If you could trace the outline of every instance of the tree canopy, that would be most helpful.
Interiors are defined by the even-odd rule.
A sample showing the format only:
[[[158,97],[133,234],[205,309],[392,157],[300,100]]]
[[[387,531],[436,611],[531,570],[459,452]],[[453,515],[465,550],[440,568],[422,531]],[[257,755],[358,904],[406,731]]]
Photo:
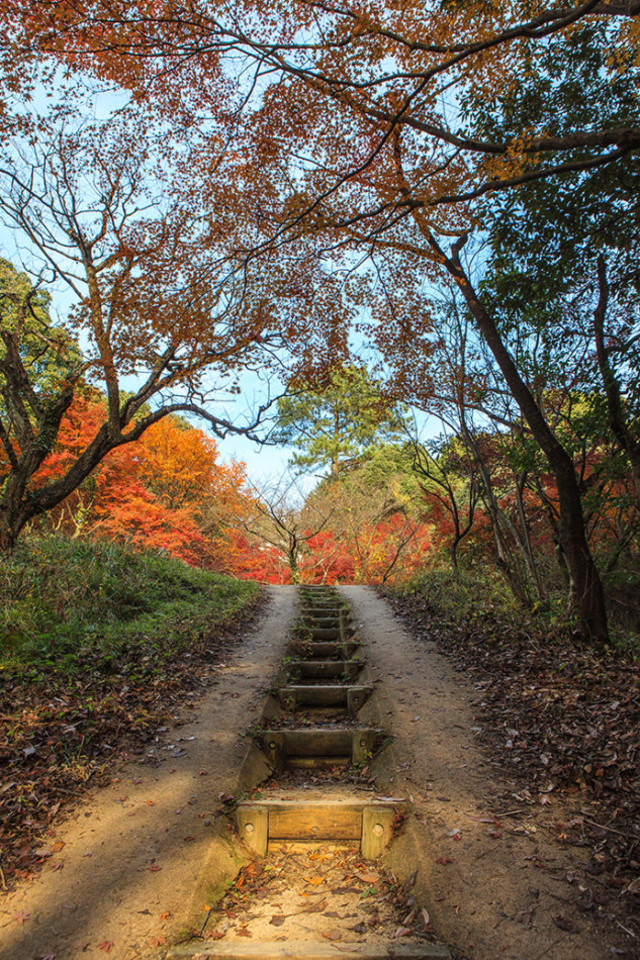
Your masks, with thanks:
[[[238,426],[209,412],[211,374],[232,380],[240,368],[286,365],[285,378],[316,389],[348,347],[354,326],[394,372],[393,395],[436,411],[453,410],[467,451],[473,451],[499,544],[507,526],[482,459],[483,437],[502,429],[512,445],[541,452],[555,488],[548,507],[579,633],[602,642],[608,636],[604,593],[592,529],[586,477],[606,443],[638,485],[636,346],[637,285],[638,3],[583,0],[539,6],[522,3],[361,2],[335,6],[317,2],[168,3],[38,2],[23,6],[6,0],[0,10],[10,43],[4,65],[5,133],[26,140],[4,165],[3,215],[78,294],[74,322],[89,338],[88,369],[104,378],[109,419],[76,473],[168,411],[196,410],[222,432]],[[68,105],[43,122],[35,110],[15,108],[15,94],[32,95],[40,81],[54,90],[60,62],[70,74],[118,84],[126,104],[114,123],[70,127]],[[590,436],[591,459],[576,454],[577,417],[566,431],[565,405],[589,394],[589,410],[603,409],[609,426]],[[329,441],[327,426],[302,444],[298,462],[340,465],[364,440]],[[455,358],[445,301],[454,303],[468,330]],[[119,379],[134,371],[147,386],[121,405]],[[172,401],[136,420],[137,412],[162,394]],[[530,473],[516,470],[519,511]],[[526,530],[517,533],[532,577]],[[472,418],[489,417],[490,429],[475,429]],[[287,400],[280,411],[287,432]]]

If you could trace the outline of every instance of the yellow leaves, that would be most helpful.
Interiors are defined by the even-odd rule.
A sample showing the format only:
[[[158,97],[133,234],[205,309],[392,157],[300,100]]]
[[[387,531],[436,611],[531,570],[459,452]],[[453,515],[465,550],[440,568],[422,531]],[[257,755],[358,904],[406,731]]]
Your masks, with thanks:
[[[325,882],[324,877],[317,875],[309,877],[303,877],[306,883],[313,886],[317,886],[321,885]]]

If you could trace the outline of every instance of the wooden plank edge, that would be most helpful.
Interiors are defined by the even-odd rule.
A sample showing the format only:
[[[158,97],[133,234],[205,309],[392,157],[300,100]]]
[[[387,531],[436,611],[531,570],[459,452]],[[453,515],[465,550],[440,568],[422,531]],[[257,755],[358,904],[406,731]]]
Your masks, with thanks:
[[[332,960],[337,957],[343,960],[450,960],[451,955],[445,944],[420,943],[377,945],[357,942],[317,943],[312,941],[258,942],[247,944],[236,942],[223,943],[218,941],[213,943],[176,946],[166,954],[168,960],[215,958],[219,960]]]
[[[379,809],[392,808],[406,803],[408,799],[401,797],[382,800],[364,798],[360,799],[340,798],[321,800],[281,800],[261,799],[238,802],[237,809],[254,809],[260,807],[279,810],[289,810],[301,807],[306,809],[313,808],[323,809],[336,807],[359,810],[365,807],[371,807]]]

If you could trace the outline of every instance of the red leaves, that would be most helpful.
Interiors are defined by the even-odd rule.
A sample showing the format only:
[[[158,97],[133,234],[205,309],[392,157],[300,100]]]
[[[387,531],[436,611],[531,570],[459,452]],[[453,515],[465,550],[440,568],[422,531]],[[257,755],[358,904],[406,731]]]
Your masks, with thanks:
[[[52,512],[52,521],[62,532],[128,543],[140,548],[160,550],[194,565],[220,566],[220,557],[226,555],[227,537],[225,532],[247,512],[251,499],[245,488],[245,467],[242,463],[219,464],[216,443],[204,433],[172,417],[166,417],[148,429],[139,441],[124,445],[108,454],[86,481]],[[62,475],[87,446],[97,431],[105,415],[104,402],[99,399],[76,398],[61,425],[55,450],[44,462],[35,478],[38,486]],[[203,518],[207,527],[218,531],[215,537],[205,537],[200,528]],[[206,517],[201,513],[206,502]]]

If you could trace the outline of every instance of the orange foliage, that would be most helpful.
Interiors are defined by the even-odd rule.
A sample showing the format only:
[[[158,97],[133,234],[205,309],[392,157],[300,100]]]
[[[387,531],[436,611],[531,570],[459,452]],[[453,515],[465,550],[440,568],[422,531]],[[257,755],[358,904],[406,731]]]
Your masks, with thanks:
[[[251,499],[244,488],[245,470],[243,463],[219,464],[216,441],[174,417],[165,417],[147,430],[139,441],[126,444],[110,452],[91,476],[51,513],[49,522],[69,535],[102,538],[129,543],[140,548],[160,550],[193,565],[218,567],[225,564],[220,558],[225,553],[227,527],[247,510]],[[104,403],[95,397],[75,399],[62,423],[55,451],[46,460],[35,478],[42,484],[62,475],[86,447],[104,420]],[[214,535],[204,535],[212,525]],[[212,524],[210,514],[215,515],[216,523]]]

